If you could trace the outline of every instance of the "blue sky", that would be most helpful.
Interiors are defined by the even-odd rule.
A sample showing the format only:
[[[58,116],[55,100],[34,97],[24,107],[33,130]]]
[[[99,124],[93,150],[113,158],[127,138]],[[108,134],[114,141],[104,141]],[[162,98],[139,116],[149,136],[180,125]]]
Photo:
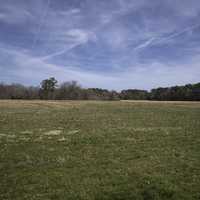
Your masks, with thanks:
[[[12,83],[16,82],[28,85],[37,85],[44,79],[53,76],[60,82],[72,80],[76,80],[84,87],[99,87],[118,90],[131,88],[148,89],[161,86],[181,85],[182,84],[200,82],[200,0],[194,0],[94,0],[0,0],[0,82]]]

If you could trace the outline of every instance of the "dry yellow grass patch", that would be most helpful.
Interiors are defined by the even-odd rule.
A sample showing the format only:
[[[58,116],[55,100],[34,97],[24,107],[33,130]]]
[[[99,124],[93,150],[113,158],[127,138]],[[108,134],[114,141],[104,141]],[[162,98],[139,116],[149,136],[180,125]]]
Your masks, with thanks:
[[[62,132],[62,130],[52,130],[50,131],[46,132],[43,134],[49,136],[53,136],[60,135]]]

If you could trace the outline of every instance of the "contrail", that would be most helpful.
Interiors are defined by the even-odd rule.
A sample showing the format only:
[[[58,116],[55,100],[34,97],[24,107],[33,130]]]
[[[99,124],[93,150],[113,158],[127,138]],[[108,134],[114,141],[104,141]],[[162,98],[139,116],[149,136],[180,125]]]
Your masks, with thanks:
[[[158,39],[160,38],[155,39],[157,38],[152,38],[141,44],[134,48],[134,51],[138,51],[139,50],[144,49],[150,46],[155,46],[159,44],[163,44],[161,43],[166,42],[183,34],[191,30],[193,30],[199,27],[200,27],[200,24],[196,24],[196,25],[191,26],[184,29],[175,33],[174,33],[167,37],[162,38]]]
[[[160,43],[162,43],[170,40],[183,34],[186,32],[191,31],[189,30],[193,30],[199,27],[200,27],[200,24],[196,24],[196,25],[191,26],[184,29],[180,31],[170,35],[170,36],[163,38],[162,38],[156,42],[154,44],[153,42],[151,46],[156,45]]]
[[[53,53],[48,55],[41,58],[43,60],[47,60],[57,56],[60,55],[64,54],[64,53],[69,51],[75,48],[76,47],[82,45],[80,44],[76,44],[72,45],[69,47],[63,49],[59,51],[57,51]]]
[[[38,27],[38,29],[35,35],[32,45],[32,50],[34,48],[39,38],[39,35],[41,31],[42,26],[44,25],[45,19],[48,13],[50,2],[50,0],[47,0],[47,2],[46,9],[45,9],[41,18],[41,21]]]
[[[134,51],[138,51],[142,49],[146,48],[152,44],[155,39],[154,37],[152,38],[151,38],[143,43],[139,45],[134,48]]]
[[[72,48],[65,48],[65,49],[58,51],[48,55],[41,58],[43,60],[47,60],[57,56],[60,55],[64,54],[65,52],[71,49]]]

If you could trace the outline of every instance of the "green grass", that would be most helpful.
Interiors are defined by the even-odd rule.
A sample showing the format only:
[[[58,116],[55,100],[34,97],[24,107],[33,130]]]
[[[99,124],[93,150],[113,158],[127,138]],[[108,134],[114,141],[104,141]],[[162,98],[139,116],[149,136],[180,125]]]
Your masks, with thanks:
[[[121,102],[100,102],[46,101],[0,101],[0,200],[70,200],[74,199],[93,200],[125,200],[178,199],[182,200],[195,199],[200,199],[200,103],[191,103]]]

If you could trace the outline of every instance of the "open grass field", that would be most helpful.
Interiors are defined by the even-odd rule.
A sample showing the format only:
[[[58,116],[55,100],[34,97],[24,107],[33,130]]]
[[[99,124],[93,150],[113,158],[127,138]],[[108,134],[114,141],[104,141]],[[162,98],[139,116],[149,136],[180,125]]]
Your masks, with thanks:
[[[125,200],[178,199],[182,200],[195,199],[200,199],[200,103],[174,102],[131,102],[121,101],[111,102],[77,101],[0,101],[0,200],[80,200]]]

